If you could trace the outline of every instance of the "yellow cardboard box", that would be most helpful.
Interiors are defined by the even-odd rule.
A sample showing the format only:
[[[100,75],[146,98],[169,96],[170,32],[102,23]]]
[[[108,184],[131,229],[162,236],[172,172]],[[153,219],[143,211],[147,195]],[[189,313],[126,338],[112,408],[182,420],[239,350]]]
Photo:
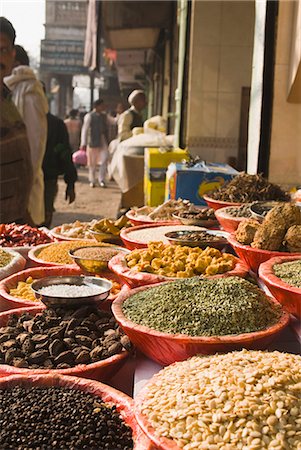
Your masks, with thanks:
[[[144,187],[145,205],[152,206],[158,206],[164,202],[165,194],[165,188],[166,172],[168,167],[171,162],[181,162],[189,158],[187,151],[179,149],[166,150],[162,150],[158,148],[145,148],[145,162]]]

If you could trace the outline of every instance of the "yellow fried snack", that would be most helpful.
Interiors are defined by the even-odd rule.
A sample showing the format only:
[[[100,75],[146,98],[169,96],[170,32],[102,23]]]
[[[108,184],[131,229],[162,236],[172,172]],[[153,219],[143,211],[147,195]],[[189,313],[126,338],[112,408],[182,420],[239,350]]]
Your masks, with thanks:
[[[170,277],[186,278],[199,275],[208,276],[224,273],[231,270],[235,267],[235,259],[233,255],[221,253],[219,250],[209,247],[203,250],[198,247],[192,247],[173,245],[166,245],[161,242],[151,242],[146,249],[136,250],[125,256],[128,267],[140,272],[146,272],[163,276]]]
[[[35,296],[33,291],[31,287],[32,283],[37,280],[34,280],[31,276],[26,279],[26,281],[19,281],[16,288],[10,289],[9,294],[15,297],[20,298],[27,300],[34,301],[38,301]]]

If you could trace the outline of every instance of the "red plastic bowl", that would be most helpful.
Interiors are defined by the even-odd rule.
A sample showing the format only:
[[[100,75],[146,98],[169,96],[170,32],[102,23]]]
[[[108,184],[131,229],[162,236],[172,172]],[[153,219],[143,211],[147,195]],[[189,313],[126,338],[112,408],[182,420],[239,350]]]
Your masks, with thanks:
[[[167,224],[172,225],[177,224],[181,224],[181,222],[180,221],[175,219],[173,220],[167,221],[169,220],[161,221],[156,221],[149,219],[145,215],[145,219],[142,219],[141,216],[137,216],[141,218],[139,220],[135,214],[134,215],[132,210],[131,210],[126,213],[126,216],[133,226],[153,225],[155,225],[159,226],[163,224]]]
[[[209,207],[215,210],[217,210],[221,208],[235,206],[241,206],[242,204],[243,203],[238,203],[223,201],[214,199],[209,196],[205,195],[203,195],[203,197]]]
[[[37,386],[42,387],[58,386],[70,388],[82,391],[93,395],[100,398],[105,402],[111,406],[115,405],[125,423],[132,429],[134,444],[134,450],[149,450],[153,449],[151,442],[141,430],[134,416],[134,403],[132,399],[125,394],[111,387],[99,382],[91,380],[87,380],[69,376],[55,375],[51,375],[37,375],[33,376],[23,375],[16,375],[5,377],[0,380],[0,390],[10,388],[17,385],[27,387]]]
[[[217,219],[222,228],[226,231],[232,233],[237,229],[239,224],[244,220],[247,218],[241,217],[233,217],[226,213],[226,208],[222,208],[217,210],[216,209],[215,214]]]
[[[147,225],[143,225],[127,228],[121,230],[120,237],[122,240],[125,246],[130,250],[132,250],[142,248],[147,248],[148,244],[148,243],[141,242],[130,238],[129,235],[131,232],[148,228],[151,228],[163,226],[181,225],[180,221],[177,223],[173,222],[173,223],[167,221],[167,222],[154,223]],[[185,227],[184,224],[183,227]]]
[[[25,374],[31,375],[42,374],[55,374],[68,375],[104,381],[117,372],[123,365],[126,359],[130,354],[126,351],[122,351],[121,353],[98,362],[78,365],[74,367],[66,369],[37,369],[19,368],[5,364],[0,364],[0,377],[18,374],[24,375]],[[20,308],[4,312],[0,314],[0,327],[6,326],[9,316],[12,314],[19,316],[24,313],[35,315],[39,313],[45,309],[45,307],[39,306],[34,307]]]
[[[282,316],[277,324],[272,326],[265,330],[256,332],[237,335],[238,336],[231,335],[215,337],[193,337],[180,334],[174,335],[157,331],[144,326],[139,325],[126,318],[122,310],[122,306],[125,300],[136,293],[152,288],[154,286],[144,286],[133,290],[129,293],[123,293],[119,295],[112,305],[112,311],[117,321],[123,330],[128,336],[133,344],[143,352],[147,356],[160,364],[165,365],[171,364],[177,361],[182,361],[197,354],[201,354],[205,355],[220,352],[227,352],[244,348],[251,349],[265,349],[289,323],[289,316],[284,310]],[[278,303],[274,298],[268,297],[271,303]]]
[[[139,272],[129,268],[127,265],[125,258],[123,254],[118,254],[112,258],[109,262],[109,268],[114,272],[121,278],[123,278],[128,285],[132,288],[164,282],[169,281],[177,280],[180,278],[172,277],[167,277],[159,275],[156,275],[145,272]],[[247,276],[248,272],[248,268],[243,262],[236,258],[236,264],[233,270],[220,274],[208,277],[206,278],[220,278],[230,276],[238,276],[243,278]]]
[[[67,266],[53,267],[36,267],[20,271],[4,279],[0,283],[0,311],[4,311],[17,308],[32,307],[32,306],[43,305],[38,301],[34,302],[16,297],[9,294],[10,289],[16,288],[19,281],[24,281],[30,276],[34,279],[39,279],[50,276],[64,276],[81,275],[82,271],[79,267],[66,265]],[[124,280],[114,273],[110,271],[104,271],[101,277],[120,283],[121,285],[122,292],[129,290],[129,289]],[[117,296],[118,294],[110,295],[103,305],[110,305]]]
[[[300,260],[301,256],[284,256],[280,257],[276,257],[269,260],[260,265],[259,270],[259,276],[264,282],[268,288],[274,296],[283,306],[286,311],[301,319],[301,289],[290,285],[286,283],[279,278],[274,274],[273,267],[274,265],[292,261]]]
[[[267,250],[263,250],[251,247],[252,246],[241,244],[235,239],[233,235],[229,235],[227,239],[230,244],[233,248],[237,254],[246,264],[251,270],[257,273],[260,265],[266,261],[274,257],[281,256],[285,256],[284,252],[271,251]],[[290,256],[297,256],[301,257],[301,253],[291,253]]]

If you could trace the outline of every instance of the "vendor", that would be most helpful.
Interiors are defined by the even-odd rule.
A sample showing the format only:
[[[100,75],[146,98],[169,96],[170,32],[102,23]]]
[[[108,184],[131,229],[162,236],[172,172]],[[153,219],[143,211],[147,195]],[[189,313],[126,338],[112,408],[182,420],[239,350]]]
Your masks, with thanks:
[[[123,141],[131,137],[133,128],[143,126],[143,121],[141,113],[147,104],[146,97],[144,91],[140,90],[135,90],[128,96],[128,101],[131,106],[130,108],[121,114],[118,120],[118,138],[119,142]]]

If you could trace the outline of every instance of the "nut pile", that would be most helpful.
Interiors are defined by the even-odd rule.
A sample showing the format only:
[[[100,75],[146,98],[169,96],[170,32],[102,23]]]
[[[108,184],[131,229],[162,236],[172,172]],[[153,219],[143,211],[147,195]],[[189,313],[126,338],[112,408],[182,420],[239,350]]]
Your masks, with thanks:
[[[63,308],[47,309],[33,317],[28,313],[20,315],[11,315],[6,327],[0,328],[0,363],[22,368],[39,369],[37,368],[58,369],[65,369],[81,364],[87,364],[105,359],[121,352],[123,348],[130,349],[130,343],[128,337],[123,335],[111,313],[100,310],[92,306],[65,309]]]
[[[301,211],[299,207],[293,204],[288,203],[284,203],[273,208],[269,211],[262,223],[260,223],[253,219],[246,219],[240,223],[234,235],[239,243],[250,245],[255,248],[272,251],[278,251],[301,252]]]
[[[104,403],[102,399],[86,392],[65,387],[33,387],[27,388],[20,386],[16,386],[9,389],[0,389],[0,448],[7,450],[44,449],[70,449],[74,450],[93,449],[104,450],[113,449],[130,450],[134,446],[131,429],[123,420],[115,407]]]
[[[149,244],[147,249],[138,249],[133,251],[125,257],[126,262],[128,267],[136,271],[157,274],[161,276],[169,277],[186,278],[198,275],[210,276],[227,272],[233,269],[236,264],[234,256],[226,253],[222,253],[218,250],[214,248],[208,247],[204,250],[198,247],[192,247],[177,245],[165,245],[161,242],[155,242]]]
[[[154,429],[157,436],[163,436],[175,441],[181,449],[228,450],[301,450],[301,356],[277,352],[244,351],[201,357],[194,357],[186,361],[174,364],[160,371],[147,386],[140,409]]]
[[[179,280],[148,288],[129,297],[123,304],[122,309],[125,316],[137,324],[162,332],[174,334],[185,334],[191,336],[213,336],[236,335],[263,330],[277,323],[282,314],[281,306],[277,304],[272,305],[264,293],[253,284],[239,277],[231,277],[215,279],[203,279],[197,277],[186,280]]]
[[[9,224],[0,224],[0,246],[6,247],[25,246],[34,246],[51,242],[49,236],[40,229],[32,227],[28,225],[19,225],[15,223],[11,223]]]

